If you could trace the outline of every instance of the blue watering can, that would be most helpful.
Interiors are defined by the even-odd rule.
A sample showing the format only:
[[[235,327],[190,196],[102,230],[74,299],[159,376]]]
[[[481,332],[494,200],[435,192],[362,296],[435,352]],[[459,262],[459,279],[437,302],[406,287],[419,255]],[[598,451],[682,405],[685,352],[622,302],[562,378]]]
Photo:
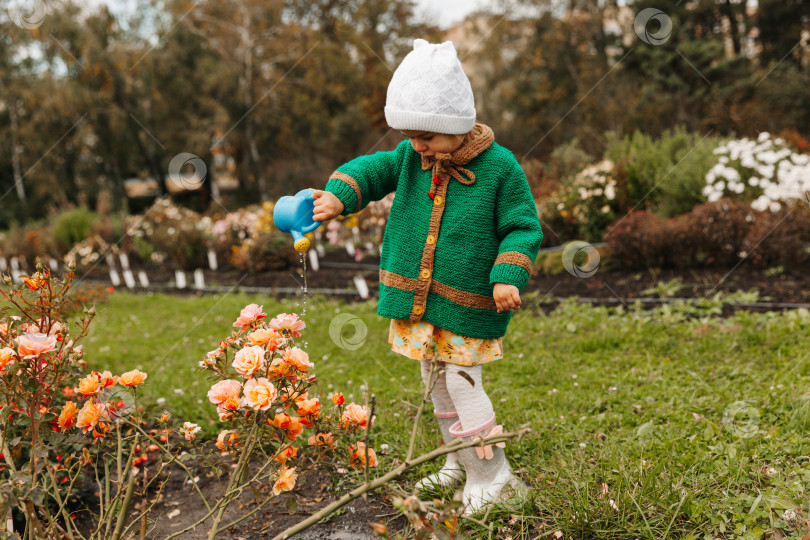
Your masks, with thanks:
[[[314,190],[309,188],[300,191],[293,196],[282,196],[277,202],[274,208],[273,214],[275,225],[278,229],[293,236],[295,250],[302,253],[307,251],[310,247],[310,240],[303,236],[315,230],[322,224],[318,221],[314,221],[314,199],[312,195]]]

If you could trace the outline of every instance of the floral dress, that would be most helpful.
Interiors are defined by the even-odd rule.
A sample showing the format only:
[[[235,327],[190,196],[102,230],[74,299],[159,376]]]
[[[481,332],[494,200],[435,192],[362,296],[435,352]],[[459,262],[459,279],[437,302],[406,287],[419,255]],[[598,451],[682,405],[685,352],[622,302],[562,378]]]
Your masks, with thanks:
[[[433,360],[460,365],[470,366],[482,364],[501,359],[503,355],[502,338],[484,339],[463,336],[423,321],[414,321],[391,319],[388,342],[392,345],[392,351],[417,360]]]

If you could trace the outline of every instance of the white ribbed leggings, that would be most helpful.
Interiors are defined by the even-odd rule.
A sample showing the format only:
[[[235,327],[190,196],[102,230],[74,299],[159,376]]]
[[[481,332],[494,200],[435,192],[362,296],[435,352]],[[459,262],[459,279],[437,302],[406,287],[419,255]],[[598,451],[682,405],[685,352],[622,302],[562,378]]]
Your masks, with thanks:
[[[434,368],[434,379],[438,371],[438,377],[431,393],[431,398],[436,412],[457,411],[463,430],[469,430],[481,425],[488,421],[494,413],[494,408],[482,385],[482,365],[470,366],[464,366],[442,362],[438,362]],[[428,379],[432,361],[421,361],[421,370],[423,382],[427,387],[430,383]]]

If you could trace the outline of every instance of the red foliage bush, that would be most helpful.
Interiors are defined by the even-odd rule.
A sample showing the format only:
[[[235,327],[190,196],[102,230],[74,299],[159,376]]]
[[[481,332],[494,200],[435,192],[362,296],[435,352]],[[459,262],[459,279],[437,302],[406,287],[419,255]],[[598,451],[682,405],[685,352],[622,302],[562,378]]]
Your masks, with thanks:
[[[810,211],[804,204],[775,213],[755,211],[746,205],[725,199],[719,201],[698,205],[690,213],[672,218],[662,218],[645,211],[635,211],[611,225],[603,239],[609,243],[615,265],[626,270],[652,267],[679,268],[718,266],[730,267],[744,259],[750,264],[764,268],[780,265],[790,268],[797,268],[810,262]]]

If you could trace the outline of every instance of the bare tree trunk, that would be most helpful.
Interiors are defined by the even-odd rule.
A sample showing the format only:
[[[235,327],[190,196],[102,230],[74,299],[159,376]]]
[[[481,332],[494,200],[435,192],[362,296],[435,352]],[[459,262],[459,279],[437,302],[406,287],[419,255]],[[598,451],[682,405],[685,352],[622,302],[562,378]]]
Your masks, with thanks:
[[[21,170],[19,139],[18,109],[19,103],[19,99],[13,96],[10,102],[9,111],[11,123],[12,141],[12,164],[14,184],[18,198],[24,206],[26,202],[26,196],[23,183],[23,178]]]
[[[243,64],[244,74],[243,103],[247,112],[245,132],[247,151],[256,180],[261,201],[266,201],[268,196],[268,187],[266,178],[255,138],[254,122],[249,111],[256,106],[253,88],[252,55],[254,48],[254,42],[249,31],[252,23],[250,8],[242,4],[241,9],[243,16],[242,25],[239,33],[241,40],[244,63]]]

